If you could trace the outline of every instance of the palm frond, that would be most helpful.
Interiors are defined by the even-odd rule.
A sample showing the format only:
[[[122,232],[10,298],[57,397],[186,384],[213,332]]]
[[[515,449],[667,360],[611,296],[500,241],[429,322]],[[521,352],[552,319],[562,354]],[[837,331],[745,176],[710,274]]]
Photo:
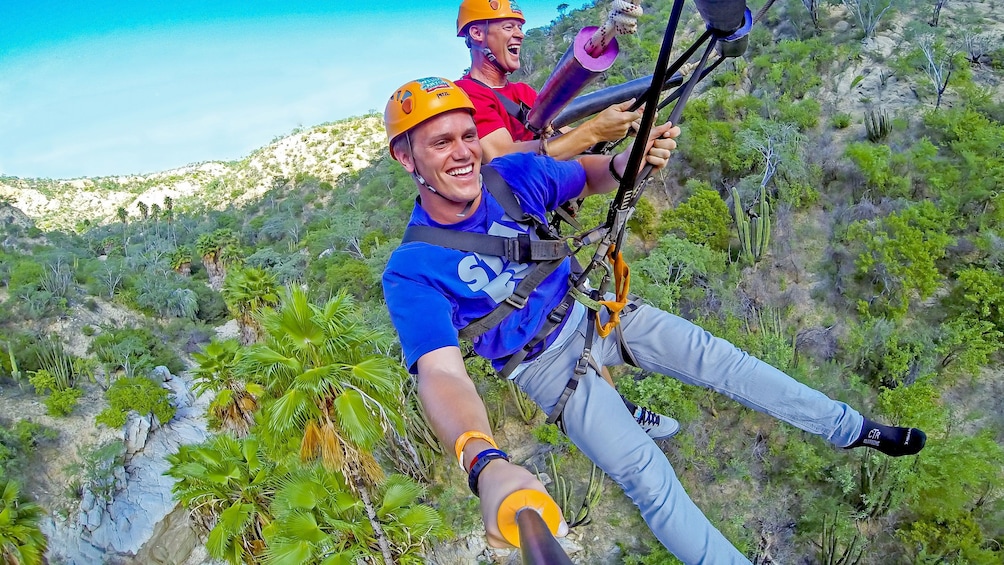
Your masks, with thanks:
[[[311,393],[315,395],[323,394],[329,387],[332,381],[331,378],[336,368],[332,365],[326,364],[305,370],[296,377],[293,382],[293,386],[297,388]]]
[[[207,540],[207,550],[216,558],[230,554],[234,545],[238,544],[237,538],[241,535],[250,523],[253,516],[254,505],[235,502],[221,513],[217,524],[211,531]]]
[[[292,539],[301,540],[314,544],[319,544],[327,540],[328,535],[319,527],[314,515],[308,512],[294,512],[284,518],[283,522],[284,526],[284,535]]]
[[[351,368],[351,373],[354,378],[354,382],[361,387],[378,394],[397,396],[400,392],[404,377],[398,369],[399,365],[388,358],[383,356],[373,356],[354,364]]]
[[[334,412],[340,426],[345,432],[349,439],[357,445],[366,449],[372,448],[383,435],[383,431],[378,413],[368,405],[363,395],[355,389],[347,389],[333,401]]]
[[[388,514],[393,513],[402,508],[413,504],[424,495],[425,489],[416,482],[400,474],[390,475],[384,485],[384,492],[382,502],[377,514],[382,517]]]
[[[277,399],[267,406],[267,426],[270,431],[281,436],[286,435],[295,428],[301,427],[308,418],[318,415],[317,408],[305,392],[294,389],[290,389]]]
[[[310,542],[293,539],[295,541],[276,542],[270,543],[265,553],[264,563],[267,565],[299,565],[312,562],[315,552]]]
[[[336,430],[332,422],[328,421],[322,426],[321,433],[321,461],[325,468],[332,471],[342,469],[346,458],[346,446],[340,435]]]

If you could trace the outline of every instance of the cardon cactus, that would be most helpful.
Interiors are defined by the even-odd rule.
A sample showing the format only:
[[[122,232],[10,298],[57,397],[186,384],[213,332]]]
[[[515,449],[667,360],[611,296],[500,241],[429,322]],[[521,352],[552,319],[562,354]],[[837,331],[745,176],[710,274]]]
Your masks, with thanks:
[[[731,190],[734,202],[734,214],[741,246],[742,257],[746,263],[751,264],[759,262],[768,249],[771,229],[771,208],[768,201],[765,188],[761,186],[758,202],[749,212],[743,208],[738,190],[734,186]]]
[[[891,132],[891,122],[884,111],[877,111],[873,109],[868,111],[865,115],[865,122],[867,137],[870,141],[875,142],[885,138]]]

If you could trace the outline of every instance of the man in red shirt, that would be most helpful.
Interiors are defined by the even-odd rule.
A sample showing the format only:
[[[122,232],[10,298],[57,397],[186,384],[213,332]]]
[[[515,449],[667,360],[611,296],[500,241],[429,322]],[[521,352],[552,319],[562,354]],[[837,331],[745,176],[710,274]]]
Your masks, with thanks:
[[[519,56],[524,35],[522,29],[525,20],[520,9],[510,0],[463,0],[459,10],[457,25],[457,37],[464,37],[471,52],[470,72],[455,83],[468,94],[475,107],[475,120],[484,153],[483,162],[488,162],[501,155],[518,152],[544,153],[561,160],[572,159],[599,142],[620,140],[626,135],[631,125],[641,118],[641,110],[628,112],[633,100],[613,105],[579,126],[547,141],[545,146],[521,121],[534,105],[538,93],[528,84],[508,80],[508,74],[520,69]],[[521,110],[523,115],[511,115]]]
[[[522,29],[525,19],[517,5],[512,0],[463,0],[458,11],[457,30],[458,37],[464,37],[472,55],[470,72],[454,83],[466,92],[474,106],[474,118],[483,153],[481,162],[486,163],[497,157],[512,153],[540,153],[561,160],[573,159],[599,142],[621,140],[632,125],[641,118],[642,110],[628,111],[634,99],[609,107],[576,128],[563,131],[562,135],[544,142],[523,123],[536,100],[537,92],[528,84],[508,80],[508,74],[520,68],[520,50],[524,36]],[[626,406],[649,436],[656,439],[664,439],[676,434],[680,424],[674,419],[634,404],[624,398]],[[599,373],[610,385],[614,386],[608,369],[604,366]]]

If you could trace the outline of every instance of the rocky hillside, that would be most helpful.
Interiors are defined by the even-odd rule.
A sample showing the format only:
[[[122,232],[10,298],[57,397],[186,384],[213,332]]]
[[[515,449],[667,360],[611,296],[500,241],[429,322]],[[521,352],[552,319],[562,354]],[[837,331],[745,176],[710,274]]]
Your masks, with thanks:
[[[40,229],[72,229],[78,226],[116,221],[118,208],[124,208],[129,217],[141,217],[143,205],[163,207],[168,197],[180,211],[245,204],[259,198],[267,191],[302,175],[312,176],[322,181],[332,182],[342,174],[366,167],[385,147],[380,116],[369,115],[311,127],[276,140],[237,162],[205,162],[147,175],[53,180],[0,177],[0,197],[34,220]]]
[[[1004,334],[1004,218],[1002,141],[1004,117],[1004,26],[992,0],[948,3],[939,26],[929,26],[930,6],[898,6],[867,38],[847,2],[778,2],[769,19],[754,30],[748,56],[725,64],[696,92],[673,166],[647,189],[655,212],[636,214],[632,242],[633,289],[833,396],[882,419],[923,427],[931,440],[921,458],[890,461],[844,451],[705,391],[636,371],[616,369],[624,396],[681,420],[682,433],[661,445],[697,504],[754,563],[999,563],[1004,542],[1004,377],[1000,336]],[[200,441],[206,428],[200,417],[217,388],[196,400],[189,395],[194,357],[214,337],[236,337],[239,324],[207,279],[213,254],[199,251],[201,241],[225,248],[236,280],[254,291],[243,265],[322,298],[348,291],[375,332],[389,327],[378,278],[414,201],[414,182],[386,156],[379,116],[371,115],[294,132],[234,163],[208,162],[145,176],[60,180],[0,178],[0,228],[15,226],[4,239],[0,267],[0,347],[27,349],[42,336],[56,337],[73,358],[94,358],[91,343],[114,332],[127,344],[149,333],[181,356],[176,371],[148,370],[175,400],[180,415],[156,430],[149,416],[114,430],[94,422],[109,402],[103,389],[126,370],[104,360],[97,380],[80,379],[81,400],[70,416],[48,416],[47,398],[16,385],[0,349],[0,416],[43,424],[56,438],[40,441],[26,470],[26,492],[45,509],[50,562],[178,563],[197,540],[188,511],[168,497],[161,445]],[[575,563],[675,563],[652,537],[633,505],[611,481],[592,499],[592,465],[537,414],[525,416],[521,398],[472,360],[469,370],[483,393],[497,436],[519,463],[538,470],[569,508],[589,514],[564,542]],[[477,507],[460,476],[419,427],[408,432],[421,455],[389,445],[379,460],[426,477],[429,495],[455,532],[425,559],[431,563],[515,562],[516,556],[486,548]],[[762,261],[744,263],[729,207],[756,194],[770,164],[773,227]],[[530,29],[523,53],[525,79],[539,86],[564,49],[569,31],[595,23],[600,4],[563,15],[547,32]],[[662,28],[650,20],[605,80],[610,84],[649,73]],[[105,499],[86,493],[87,474],[72,469],[112,439],[126,450],[103,480]],[[928,34],[936,32],[954,73],[941,104],[920,56]],[[178,224],[170,230],[154,221],[170,201]],[[889,118],[884,131],[870,131],[870,116]],[[671,6],[662,1],[644,3],[650,15]],[[201,563],[207,549],[199,544],[190,563]],[[254,511],[271,520],[270,499]],[[712,249],[708,242],[724,232],[726,243]]]

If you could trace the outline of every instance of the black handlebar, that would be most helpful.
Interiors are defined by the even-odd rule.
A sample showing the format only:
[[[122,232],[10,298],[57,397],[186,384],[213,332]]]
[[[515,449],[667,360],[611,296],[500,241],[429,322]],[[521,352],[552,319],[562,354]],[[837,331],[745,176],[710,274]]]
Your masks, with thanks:
[[[523,565],[572,565],[572,561],[563,550],[558,542],[552,535],[545,521],[537,511],[529,508],[524,508],[517,513],[516,519],[520,540],[520,549]]]

